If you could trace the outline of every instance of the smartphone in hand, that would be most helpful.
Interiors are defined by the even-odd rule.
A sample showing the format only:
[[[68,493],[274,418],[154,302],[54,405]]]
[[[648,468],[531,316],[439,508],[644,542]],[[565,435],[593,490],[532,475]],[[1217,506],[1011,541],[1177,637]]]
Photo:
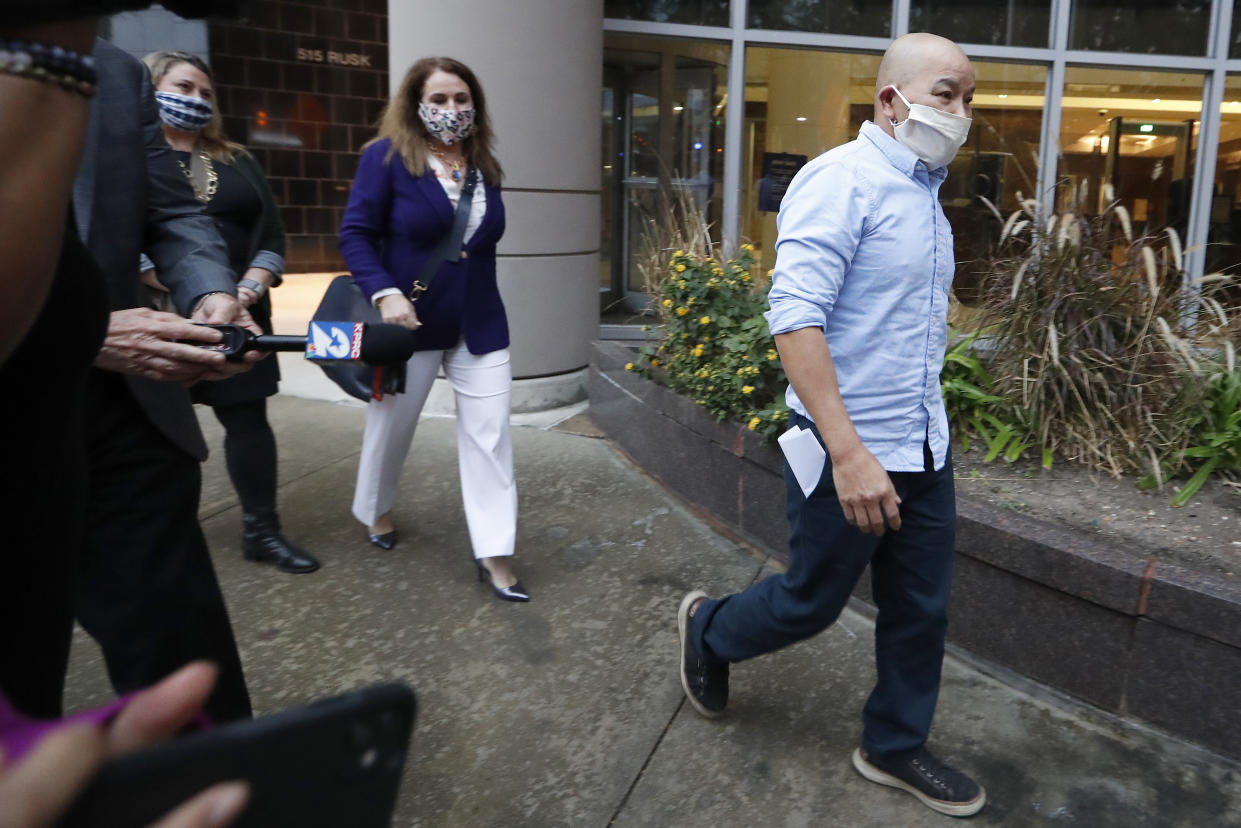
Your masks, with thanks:
[[[180,737],[155,747],[108,761],[58,824],[56,828],[138,828],[154,822],[186,800],[215,783],[242,779],[250,784],[249,804],[233,825],[237,828],[385,828],[390,824],[416,712],[415,693],[405,684],[387,684],[366,688],[301,707]]]

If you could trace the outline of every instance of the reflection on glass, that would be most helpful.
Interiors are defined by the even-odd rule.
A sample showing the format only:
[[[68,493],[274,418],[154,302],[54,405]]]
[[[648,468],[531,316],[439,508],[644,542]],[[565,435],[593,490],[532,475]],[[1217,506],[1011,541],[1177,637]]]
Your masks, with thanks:
[[[910,30],[932,32],[962,43],[1044,47],[1049,46],[1050,0],[912,0],[910,12]]]
[[[1063,100],[1060,145],[1062,157],[1057,174],[1059,206],[1095,213],[1102,209],[1102,184],[1111,182],[1118,200],[1130,211],[1136,234],[1157,233],[1167,226],[1175,227],[1183,239],[1187,225],[1197,121],[1200,117],[1204,77],[1197,74],[1076,67],[1068,67]]]
[[[1210,220],[1206,261],[1206,273],[1237,269],[1241,264],[1241,78],[1230,76],[1226,83],[1221,113],[1221,124],[1213,194],[1210,209]]]
[[[711,224],[711,234],[718,242],[722,201],[723,151],[728,45],[720,43],[607,34],[604,61],[605,81],[612,92],[610,126],[612,144],[603,184],[610,200],[604,239],[611,252],[610,289],[633,312],[646,305],[645,278],[640,267],[647,238],[676,204],[675,192],[689,199]]]
[[[949,174],[940,191],[940,202],[953,229],[957,268],[953,292],[962,302],[973,302],[985,259],[998,239],[1001,226],[986,203],[994,204],[1004,217],[1019,207],[1020,199],[1035,196],[1042,112],[1044,107],[1045,67],[981,61],[974,60],[977,86],[973,104],[973,121],[968,140],[949,167]]]
[[[605,17],[622,19],[718,26],[729,26],[729,0],[605,0],[604,9]]]
[[[600,290],[610,294],[612,290],[611,278],[612,246],[607,243],[609,227],[612,221],[613,206],[617,184],[615,172],[617,161],[614,122],[616,117],[614,89],[611,78],[605,75],[601,106],[602,117],[601,130],[602,187],[601,222],[601,238],[605,240],[601,247],[600,264]],[[608,300],[615,298],[609,295]]]
[[[874,84],[880,57],[871,55],[749,46],[746,58],[746,92],[744,133],[746,137],[741,199],[741,237],[755,245],[755,257],[764,270],[773,267],[779,199],[771,196],[796,171],[797,159],[808,160],[855,137],[863,121],[872,117]]]
[[[852,0],[845,2],[838,0],[750,0],[747,15],[747,23],[750,28],[834,33],[839,34],[884,37],[891,33],[892,0]]]
[[[1195,55],[1205,55],[1212,0],[1161,0],[1155,3],[1148,0],[1074,0],[1071,4],[1070,48],[1108,51]]]

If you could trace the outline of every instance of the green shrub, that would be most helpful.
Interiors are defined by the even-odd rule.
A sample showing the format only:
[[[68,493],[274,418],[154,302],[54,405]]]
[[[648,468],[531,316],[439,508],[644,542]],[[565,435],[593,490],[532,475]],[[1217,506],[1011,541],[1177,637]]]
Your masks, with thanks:
[[[644,346],[630,368],[692,398],[721,420],[737,421],[770,439],[786,428],[788,413],[783,399],[787,381],[764,317],[769,282],[754,278],[753,246],[742,245],[736,257],[723,261],[709,255],[692,255],[681,249],[672,253],[665,277],[657,286],[662,336],[658,344]]]

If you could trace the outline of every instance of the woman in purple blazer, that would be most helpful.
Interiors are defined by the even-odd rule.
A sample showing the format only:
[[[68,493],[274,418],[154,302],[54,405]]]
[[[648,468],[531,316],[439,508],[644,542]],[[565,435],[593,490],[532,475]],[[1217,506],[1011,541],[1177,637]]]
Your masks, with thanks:
[[[472,70],[451,58],[425,58],[413,64],[380,121],[379,135],[364,147],[341,227],[340,248],[356,284],[379,309],[385,321],[418,330],[417,349],[407,364],[406,392],[370,401],[352,510],[374,546],[390,550],[399,538],[392,515],[398,480],[426,397],[440,367],[454,388],[457,411],[459,464],[466,517],[479,581],[489,580],[497,598],[526,602],[530,596],[511,571],[510,560],[515,548],[517,500],[509,425],[511,382],[507,320],[496,281],[496,246],[506,226],[499,185],[502,171],[492,152],[493,137],[483,93]],[[462,249],[439,265],[427,291],[411,295],[415,281],[430,281],[421,271],[435,248],[450,235],[463,192],[472,192]]]

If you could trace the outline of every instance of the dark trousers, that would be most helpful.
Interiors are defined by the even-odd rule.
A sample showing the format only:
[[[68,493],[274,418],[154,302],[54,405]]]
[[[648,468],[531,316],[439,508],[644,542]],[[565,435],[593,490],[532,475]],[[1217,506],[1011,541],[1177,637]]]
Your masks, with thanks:
[[[274,513],[276,502],[277,451],[275,437],[266,416],[266,398],[257,400],[213,407],[214,414],[225,430],[225,453],[228,472],[245,513],[264,516]]]
[[[200,464],[154,428],[118,375],[97,371],[92,374],[87,420],[89,501],[83,550],[79,565],[78,621],[102,648],[112,684],[121,693],[148,686],[194,659],[207,659],[219,665],[219,677],[205,710],[217,722],[250,717],[251,707],[229,618],[197,516],[201,483]]]
[[[878,537],[866,534],[847,523],[835,491],[829,458],[818,486],[807,499],[786,464],[785,470],[790,528],[790,562],[787,572],[769,577],[740,593],[700,603],[691,629],[700,648],[707,656],[736,663],[814,636],[836,621],[861,573],[870,563],[874,601],[878,609],[875,637],[878,680],[863,710],[863,746],[872,755],[898,754],[919,748],[927,739],[938,697],[953,566],[956,512],[951,456],[940,471],[889,472],[899,498],[902,529]],[[792,413],[790,423],[813,429],[812,421]]]

